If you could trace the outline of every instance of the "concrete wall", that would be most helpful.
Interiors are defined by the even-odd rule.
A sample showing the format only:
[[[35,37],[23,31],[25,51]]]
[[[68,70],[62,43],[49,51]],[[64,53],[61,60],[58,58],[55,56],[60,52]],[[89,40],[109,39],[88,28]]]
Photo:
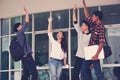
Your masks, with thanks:
[[[77,7],[81,7],[83,6],[82,4],[82,0],[0,0],[0,18],[6,18],[15,16],[22,15],[24,14],[23,5],[25,4],[29,10],[29,13],[45,12],[47,11],[54,10],[67,9],[72,8],[75,3],[79,6]],[[120,4],[120,0],[86,0],[87,6],[94,6],[98,5],[96,6],[105,5],[116,4]]]

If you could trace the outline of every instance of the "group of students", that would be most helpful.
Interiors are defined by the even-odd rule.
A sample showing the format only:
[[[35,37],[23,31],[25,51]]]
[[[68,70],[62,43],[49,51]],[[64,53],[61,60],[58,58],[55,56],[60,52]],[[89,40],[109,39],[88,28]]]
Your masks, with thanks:
[[[89,14],[85,3],[85,0],[81,0],[83,1],[84,12],[86,19],[82,21],[82,24],[80,28],[76,16],[76,9],[77,11],[76,5],[74,6],[73,11],[73,24],[75,29],[77,33],[78,43],[78,47],[77,52],[75,57],[75,61],[73,75],[73,79],[71,80],[80,80],[79,75],[81,72],[81,79],[84,80],[92,80],[92,78],[90,70],[90,66],[93,66],[95,70],[95,73],[97,77],[97,80],[104,80],[104,78],[101,70],[100,61],[98,58],[100,52],[105,42],[105,28],[101,21],[103,15],[101,11],[94,11],[92,15],[92,18]],[[62,71],[62,66],[63,64],[66,65],[67,52],[68,48],[68,43],[64,34],[62,31],[58,32],[56,36],[57,39],[56,40],[53,36],[52,27],[52,21],[53,19],[51,13],[48,19],[48,35],[50,42],[52,45],[52,49],[50,55],[49,61],[48,61],[50,72],[51,80],[60,80],[60,76]],[[30,74],[32,75],[32,79],[30,80],[37,80],[38,75],[37,72],[36,66],[32,56],[32,51],[30,47],[27,42],[26,40],[24,43],[25,35],[25,31],[29,23],[29,18],[28,11],[25,6],[24,9],[24,10],[26,14],[25,22],[24,24],[18,23],[17,22],[14,26],[14,30],[17,34],[17,39],[20,45],[24,47],[24,53],[25,53],[23,57],[22,62],[23,71],[21,80],[28,80],[28,78],[30,75]],[[86,46],[97,45],[95,44],[99,45],[98,49],[96,53],[92,58],[91,60],[85,60],[84,51],[84,49],[82,49]],[[26,44],[26,47],[23,45]]]
[[[93,67],[95,70],[95,74],[97,78],[97,80],[104,80],[104,77],[101,70],[100,60],[98,58],[99,54],[103,47],[105,42],[105,28],[103,24],[102,25],[102,21],[103,13],[100,11],[94,11],[92,14],[92,16],[90,16],[86,6],[85,0],[81,0],[83,1],[84,14],[86,19],[82,21],[81,29],[79,26],[78,22],[76,18],[76,6],[74,6],[73,11],[73,23],[75,28],[77,32],[78,38],[78,48],[75,59],[74,69],[73,76],[72,80],[80,80],[79,75],[81,71],[81,80],[93,80],[92,77],[90,68]],[[84,52],[84,47],[88,46],[92,46],[90,45],[97,45],[99,46],[97,51],[93,57],[92,56],[91,60],[85,60],[84,57],[85,59]]]

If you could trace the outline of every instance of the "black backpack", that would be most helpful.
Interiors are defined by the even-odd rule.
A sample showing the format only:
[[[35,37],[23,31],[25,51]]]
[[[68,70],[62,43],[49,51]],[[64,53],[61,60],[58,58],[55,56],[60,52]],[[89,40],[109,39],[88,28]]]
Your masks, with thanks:
[[[17,37],[15,37],[15,38],[11,40],[10,46],[9,49],[10,47],[10,52],[11,56],[14,61],[18,61],[22,59],[24,55],[24,49],[19,43],[17,40]]]

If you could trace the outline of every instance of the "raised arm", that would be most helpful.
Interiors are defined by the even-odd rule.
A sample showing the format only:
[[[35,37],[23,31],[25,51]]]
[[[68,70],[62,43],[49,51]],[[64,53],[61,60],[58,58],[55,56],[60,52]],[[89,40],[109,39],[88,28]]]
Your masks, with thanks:
[[[25,21],[29,23],[29,18],[28,11],[25,5],[24,5],[25,17]]]
[[[77,21],[76,14],[76,5],[75,3],[73,10],[73,22]]]
[[[77,20],[76,12],[77,8],[76,7],[76,3],[73,8],[73,25],[79,36],[81,33],[80,27]]]
[[[88,18],[89,17],[89,13],[86,5],[85,0],[82,0],[83,4],[84,12],[85,17]]]
[[[50,11],[50,15],[48,19],[48,33],[52,32],[52,16]]]
[[[28,26],[29,22],[29,16],[28,11],[25,5],[24,5],[25,17],[25,23],[24,21],[22,29],[18,32],[20,33],[24,33]]]

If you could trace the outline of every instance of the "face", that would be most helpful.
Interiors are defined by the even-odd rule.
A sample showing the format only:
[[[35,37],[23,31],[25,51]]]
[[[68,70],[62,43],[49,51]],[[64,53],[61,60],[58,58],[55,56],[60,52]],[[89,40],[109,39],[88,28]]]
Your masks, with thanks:
[[[17,28],[18,31],[22,29],[22,25],[18,25],[20,26]]]
[[[96,22],[98,20],[98,16],[97,16],[93,14],[92,17],[92,22]]]
[[[82,32],[86,32],[84,31],[88,30],[88,26],[84,23],[83,22],[81,28]]]
[[[57,39],[62,39],[63,37],[63,33],[62,32],[58,32],[57,35]]]

